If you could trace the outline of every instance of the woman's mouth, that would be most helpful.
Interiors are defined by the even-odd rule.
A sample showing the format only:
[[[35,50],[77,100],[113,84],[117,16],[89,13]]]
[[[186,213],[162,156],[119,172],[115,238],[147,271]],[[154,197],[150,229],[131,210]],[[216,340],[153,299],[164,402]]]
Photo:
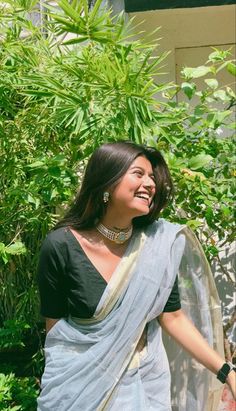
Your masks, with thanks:
[[[135,198],[136,197],[142,200],[145,204],[149,205],[150,199],[150,195],[147,193],[141,192],[139,192],[135,194]]]

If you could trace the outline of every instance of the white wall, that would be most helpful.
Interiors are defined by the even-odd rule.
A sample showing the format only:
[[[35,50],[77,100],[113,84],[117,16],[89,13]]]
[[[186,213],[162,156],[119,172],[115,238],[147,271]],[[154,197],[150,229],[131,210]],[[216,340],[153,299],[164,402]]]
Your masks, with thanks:
[[[159,10],[135,13],[130,14],[130,17],[135,16],[135,22],[139,23],[144,21],[141,27],[148,33],[151,33],[156,27],[160,27],[159,32],[155,35],[162,38],[159,42],[158,53],[168,50],[172,51],[167,58],[165,70],[167,73],[164,80],[179,81],[179,67],[186,65],[190,66],[199,65],[205,62],[205,58],[211,51],[211,47],[218,47],[227,48],[235,45],[236,41],[235,37],[236,9],[235,5],[227,6],[205,7],[197,8]]]

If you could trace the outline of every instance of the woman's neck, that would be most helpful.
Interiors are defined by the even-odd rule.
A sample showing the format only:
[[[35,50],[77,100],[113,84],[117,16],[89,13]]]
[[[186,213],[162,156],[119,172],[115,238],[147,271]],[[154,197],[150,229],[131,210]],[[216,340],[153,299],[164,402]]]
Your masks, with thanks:
[[[117,216],[114,218],[109,217],[109,215],[105,215],[103,219],[99,222],[101,223],[106,227],[112,230],[114,229],[118,229],[123,230],[128,228],[131,227],[132,223],[132,221],[131,219],[122,217],[120,218]]]

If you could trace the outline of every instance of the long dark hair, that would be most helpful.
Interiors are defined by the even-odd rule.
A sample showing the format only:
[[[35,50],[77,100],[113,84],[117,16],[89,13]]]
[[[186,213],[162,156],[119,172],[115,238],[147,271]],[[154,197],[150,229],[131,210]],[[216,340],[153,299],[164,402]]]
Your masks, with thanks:
[[[103,192],[115,187],[129,168],[135,159],[139,156],[144,156],[151,162],[156,183],[156,193],[154,197],[152,206],[148,215],[137,217],[133,219],[134,226],[144,226],[149,224],[159,217],[160,212],[167,204],[173,194],[173,186],[168,167],[163,157],[159,151],[150,147],[133,143],[128,141],[103,144],[93,153],[88,162],[82,183],[81,188],[72,205],[62,220],[57,223],[55,228],[70,226],[75,229],[86,229],[94,227],[99,220],[106,214],[106,205],[103,200]]]

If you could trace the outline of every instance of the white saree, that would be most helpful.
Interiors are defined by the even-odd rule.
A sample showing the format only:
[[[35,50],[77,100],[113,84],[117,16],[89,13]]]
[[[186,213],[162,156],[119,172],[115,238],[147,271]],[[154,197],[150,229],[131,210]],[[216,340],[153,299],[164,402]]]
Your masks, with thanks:
[[[162,334],[157,318],[162,311],[167,301],[180,265],[186,264],[186,238],[189,234],[187,228],[161,220],[150,225],[144,232],[136,230],[126,251],[103,294],[93,317],[87,320],[76,318],[60,319],[48,333],[45,344],[46,365],[42,380],[42,389],[38,402],[38,411],[99,411],[103,410],[118,411],[171,411],[170,386],[170,373],[168,360],[162,340]],[[196,386],[192,387],[192,375],[190,387],[187,385],[185,405],[178,411],[203,411],[207,400],[208,390],[201,390],[200,395],[196,392]],[[211,314],[205,303],[209,298],[206,292],[204,303],[204,312],[200,314],[201,320],[197,325],[211,344],[213,339]],[[204,384],[207,388],[209,376],[201,369],[197,374],[197,381],[202,375]],[[138,348],[140,339],[144,343]],[[199,282],[199,274],[196,281]]]

